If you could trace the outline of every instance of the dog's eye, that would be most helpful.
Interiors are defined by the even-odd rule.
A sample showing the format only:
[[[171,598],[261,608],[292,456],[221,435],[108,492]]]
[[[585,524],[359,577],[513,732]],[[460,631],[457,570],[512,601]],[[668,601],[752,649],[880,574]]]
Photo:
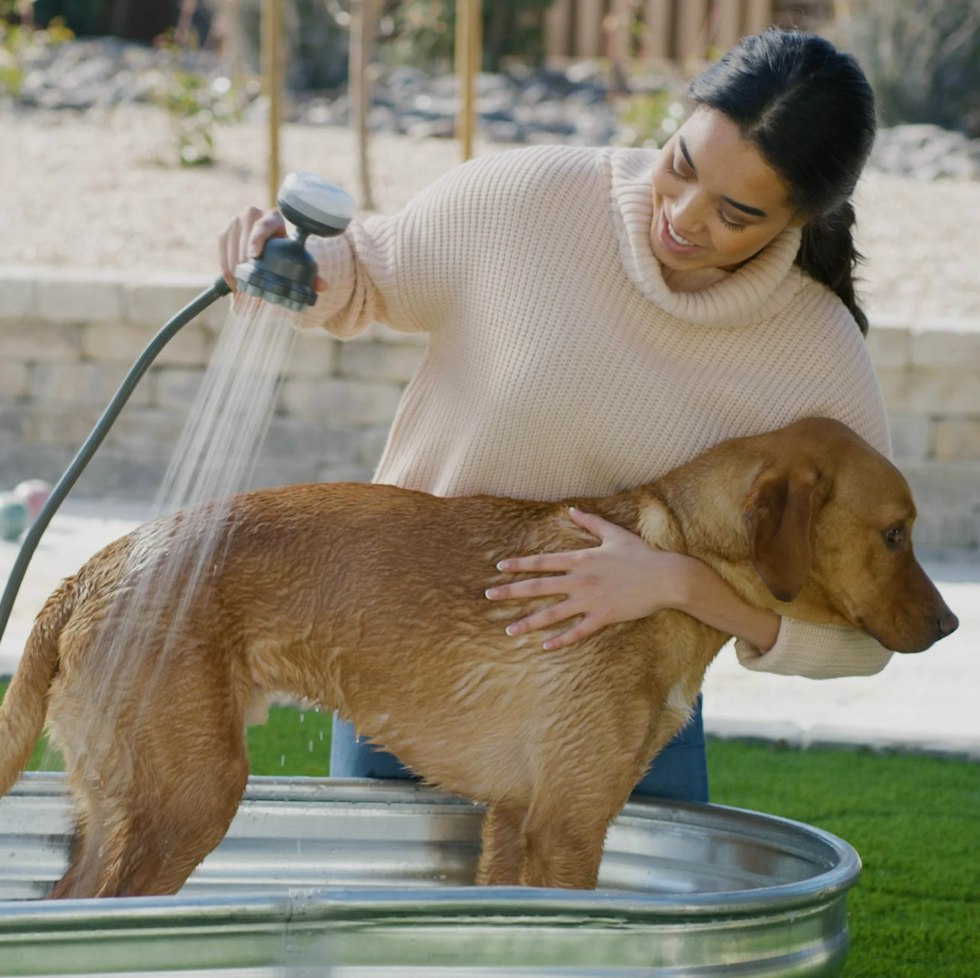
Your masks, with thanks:
[[[905,542],[905,528],[902,526],[896,526],[882,532],[882,536],[887,548],[894,551],[901,550]]]

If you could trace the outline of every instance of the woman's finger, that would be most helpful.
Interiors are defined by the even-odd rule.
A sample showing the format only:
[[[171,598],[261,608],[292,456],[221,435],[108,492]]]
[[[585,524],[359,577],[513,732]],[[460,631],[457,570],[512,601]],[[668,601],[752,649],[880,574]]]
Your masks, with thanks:
[[[595,514],[585,512],[570,506],[568,515],[576,524],[601,540],[606,540],[608,536],[623,528]]]
[[[549,627],[570,618],[583,613],[578,603],[570,600],[566,600],[550,606],[509,625],[505,630],[508,635],[517,636]]]
[[[228,240],[233,225],[230,226],[218,234],[218,254],[219,264],[222,276],[231,289],[235,290],[235,281],[229,265],[228,252]]]
[[[568,571],[575,566],[578,551],[539,554],[522,557],[505,559],[497,563],[496,568],[501,571],[511,573],[525,573],[558,572]]]
[[[604,622],[596,616],[586,615],[583,619],[565,632],[547,639],[543,644],[543,648],[549,651],[563,648],[573,644],[593,634],[603,627]]]
[[[541,596],[550,596],[568,593],[568,577],[564,575],[544,578],[537,578],[491,587],[485,592],[485,596],[491,600],[524,599]]]
[[[233,288],[237,288],[237,282],[234,277],[234,269],[238,262],[239,242],[241,231],[241,221],[237,219],[230,225],[226,235],[224,263],[227,270],[226,281],[230,276],[230,283]]]
[[[286,232],[284,219],[278,211],[268,211],[264,213],[258,212],[258,216],[250,226],[243,253],[247,258],[257,258],[261,256],[266,241],[273,237],[284,237]],[[250,217],[253,210],[257,211],[257,209],[250,209]]]
[[[264,235],[263,224],[264,213],[257,207],[250,207],[243,216],[240,229],[240,238],[238,245],[237,262],[245,262],[248,258],[257,257],[261,252],[261,246],[255,252],[252,243],[253,239],[257,234]],[[263,235],[262,242],[266,239]]]

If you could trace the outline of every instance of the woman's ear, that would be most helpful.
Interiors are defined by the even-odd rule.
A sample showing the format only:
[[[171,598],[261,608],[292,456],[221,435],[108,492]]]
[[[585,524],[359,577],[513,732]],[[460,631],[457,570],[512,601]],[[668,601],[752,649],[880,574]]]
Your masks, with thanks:
[[[811,568],[812,554],[810,540],[813,516],[827,493],[817,490],[821,483],[820,475],[813,468],[771,468],[763,471],[752,486],[743,506],[743,514],[749,537],[751,563],[775,598],[784,602],[792,601],[802,588]]]

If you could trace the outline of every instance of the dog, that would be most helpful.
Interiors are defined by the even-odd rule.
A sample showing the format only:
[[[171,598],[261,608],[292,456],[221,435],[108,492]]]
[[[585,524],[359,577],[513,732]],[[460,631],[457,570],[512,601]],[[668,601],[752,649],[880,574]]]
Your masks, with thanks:
[[[842,423],[807,418],[775,432],[725,441],[652,483],[604,498],[539,502],[486,496],[442,498],[385,485],[312,483],[233,496],[218,531],[220,561],[182,607],[163,593],[163,614],[128,653],[126,671],[112,666],[105,650],[147,563],[140,553],[156,552],[174,579],[190,573],[173,541],[175,520],[154,521],[109,545],[57,589],[40,612],[0,713],[0,795],[22,770],[47,718],[52,741],[64,752],[78,824],[68,870],[49,896],[53,898],[173,894],[227,831],[247,782],[245,724],[260,719],[268,695],[283,692],[338,712],[433,785],[487,804],[476,883],[594,888],[607,827],[657,753],[687,721],[708,665],[730,636],[674,609],[606,628],[559,651],[543,652],[541,633],[510,638],[504,625],[528,609],[528,602],[488,602],[485,588],[518,578],[494,571],[498,560],[523,554],[582,549],[598,542],[568,518],[569,505],[593,512],[639,534],[651,548],[687,553],[707,563],[754,607],[815,622],[859,628],[897,652],[922,652],[959,624],[912,554],[911,530],[916,511],[908,485],[895,467]],[[192,507],[177,515],[186,532],[205,532],[206,512]],[[107,710],[107,688],[118,706]]]

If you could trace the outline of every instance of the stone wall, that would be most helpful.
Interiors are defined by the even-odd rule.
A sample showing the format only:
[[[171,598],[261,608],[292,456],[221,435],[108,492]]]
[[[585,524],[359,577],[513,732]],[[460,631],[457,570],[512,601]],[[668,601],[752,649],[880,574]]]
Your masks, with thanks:
[[[163,323],[208,285],[210,279],[189,277],[131,278],[120,272],[100,273],[0,266],[0,490],[30,476],[56,481],[88,434],[132,363]],[[980,322],[874,322],[870,344],[891,420],[896,459],[912,485],[920,511],[915,537],[920,546],[976,548],[980,531]],[[255,486],[326,480],[368,480],[381,452],[401,392],[424,355],[425,337],[405,335],[375,325],[359,337],[344,344],[319,331],[299,334],[255,480]],[[76,495],[150,499],[159,484],[228,309],[224,299],[176,336],[154,363],[74,491]]]

